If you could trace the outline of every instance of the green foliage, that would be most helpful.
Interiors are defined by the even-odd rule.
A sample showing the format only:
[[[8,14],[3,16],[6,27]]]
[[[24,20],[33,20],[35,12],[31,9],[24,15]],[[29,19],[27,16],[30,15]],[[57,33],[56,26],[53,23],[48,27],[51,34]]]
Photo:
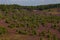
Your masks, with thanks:
[[[6,20],[5,18],[5,23],[10,23],[8,17]]]
[[[60,32],[60,26],[57,30]]]
[[[19,6],[19,5],[15,5],[15,4],[14,5],[0,5],[0,8],[2,12],[4,12],[4,14],[3,13],[0,13],[0,18],[3,18],[4,17],[5,23],[7,23],[9,28],[17,28],[17,29],[21,29],[16,31],[18,34],[24,34],[25,35],[25,34],[37,35],[37,30],[38,30],[38,28],[40,28],[40,25],[42,25],[45,28],[44,26],[49,26],[49,24],[48,23],[51,23],[51,28],[57,29],[58,27],[57,25],[59,22],[60,21],[60,16],[56,16],[56,15],[48,14],[49,11],[51,11],[51,10],[48,10],[48,12],[46,12],[47,14],[46,16],[45,13],[43,11],[41,11],[42,13],[40,14],[40,11],[37,11],[36,13],[32,12],[32,10],[46,10],[46,9],[50,9],[50,8],[57,8],[57,7],[60,8],[60,4],[54,4],[53,5],[51,4],[51,5],[41,5],[41,6]],[[47,35],[46,34],[45,31],[43,31],[44,32],[38,33],[39,34],[39,36],[41,36],[44,37],[47,36],[47,38],[49,38],[50,39],[50,34],[47,33]],[[3,28],[0,29],[1,30],[1,33],[0,34],[5,33],[5,29]],[[60,28],[57,30],[60,31]],[[39,12],[39,14],[37,12]],[[42,40],[42,38],[40,40]],[[58,5],[58,6],[57,5]],[[43,14],[44,13],[44,14]],[[3,15],[2,15],[3,14]],[[48,25],[47,25],[48,24]],[[54,37],[55,38],[55,37]],[[54,40],[55,40],[55,39]]]
[[[43,30],[40,34],[39,32],[39,36],[43,36],[44,37],[45,36],[45,32]]]
[[[27,35],[26,34],[28,33],[26,31],[18,30],[15,31],[19,34]]]
[[[6,11],[6,9],[12,9],[10,10],[15,9],[19,9],[17,10],[23,9],[32,10],[36,9],[39,10],[43,10],[53,8],[60,8],[60,4],[54,4],[44,5],[32,6],[22,6],[14,4],[12,5],[0,5],[0,8],[2,11]]]
[[[0,19],[4,18],[3,17],[3,16],[0,12]]]
[[[53,35],[53,40],[58,40],[58,39],[56,35]]]
[[[36,35],[37,34],[36,30],[32,30],[32,35]]]
[[[43,40],[43,37],[40,37],[40,40]]]
[[[7,31],[4,27],[0,26],[0,35],[3,34],[5,34]]]
[[[17,26],[15,24],[11,24],[7,27],[11,28],[15,28]]]
[[[51,28],[56,29],[57,29],[58,25],[57,27],[57,24],[52,24]]]

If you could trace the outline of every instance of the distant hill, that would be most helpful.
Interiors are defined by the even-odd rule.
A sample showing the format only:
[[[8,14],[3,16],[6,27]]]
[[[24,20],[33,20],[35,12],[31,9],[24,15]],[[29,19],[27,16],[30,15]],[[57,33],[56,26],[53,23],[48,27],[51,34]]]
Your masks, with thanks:
[[[0,5],[0,9],[22,9],[33,10],[33,9],[42,10],[53,8],[60,8],[60,4],[52,4],[44,5],[32,6],[23,6],[14,4],[12,5],[2,5],[4,4]]]

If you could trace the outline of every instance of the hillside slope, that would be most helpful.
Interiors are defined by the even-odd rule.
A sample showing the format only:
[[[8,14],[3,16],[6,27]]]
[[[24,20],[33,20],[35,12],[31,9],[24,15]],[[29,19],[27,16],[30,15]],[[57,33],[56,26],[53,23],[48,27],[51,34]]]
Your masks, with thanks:
[[[0,40],[60,40],[60,8],[59,7],[57,8],[53,7],[55,8],[49,8],[45,10],[46,9],[42,10],[34,9],[30,9],[22,8],[18,6],[19,7],[15,6],[1,5],[0,8]],[[59,6],[60,6],[60,5],[59,4]]]

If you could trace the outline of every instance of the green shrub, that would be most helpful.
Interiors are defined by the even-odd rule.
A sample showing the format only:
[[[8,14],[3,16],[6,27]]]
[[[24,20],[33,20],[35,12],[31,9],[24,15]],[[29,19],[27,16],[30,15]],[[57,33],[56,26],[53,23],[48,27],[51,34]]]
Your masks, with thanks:
[[[43,36],[44,37],[45,36],[45,32],[43,30],[40,34],[39,32],[39,36]]]
[[[26,34],[28,33],[26,31],[18,30],[15,31],[19,34],[27,35]]]
[[[4,18],[3,17],[3,16],[0,12],[0,19]]]
[[[5,20],[5,23],[10,23],[9,20]]]
[[[36,30],[32,30],[32,35],[36,35],[37,34]]]
[[[45,25],[43,21],[41,24],[44,28]]]
[[[51,28],[56,29],[57,29],[57,24],[52,24]]]
[[[51,39],[51,35],[49,34],[46,35],[46,36],[48,39],[49,40]]]
[[[60,28],[56,29],[60,32]]]
[[[11,24],[7,27],[12,28],[16,27],[16,25],[15,24]]]
[[[53,35],[53,40],[58,40],[58,39],[56,35]]]
[[[24,23],[20,23],[19,26],[20,27],[25,27],[25,24]]]
[[[11,19],[9,17],[7,18],[6,16],[5,21],[5,23],[10,23]]]
[[[40,40],[43,40],[43,37],[40,37]]]
[[[0,35],[3,34],[4,34],[8,31],[3,27],[0,27]]]

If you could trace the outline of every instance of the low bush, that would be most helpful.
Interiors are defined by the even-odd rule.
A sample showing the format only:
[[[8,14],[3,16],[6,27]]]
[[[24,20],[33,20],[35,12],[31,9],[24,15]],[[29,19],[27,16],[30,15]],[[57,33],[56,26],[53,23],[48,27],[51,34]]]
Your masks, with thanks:
[[[19,34],[27,35],[26,34],[28,33],[26,31],[18,30],[15,31]]]
[[[32,35],[36,35],[37,34],[36,30],[32,30]]]
[[[56,35],[53,35],[53,40],[58,40],[58,39]]]
[[[3,34],[4,34],[8,31],[3,27],[0,27],[0,35]]]
[[[12,28],[16,27],[15,24],[11,24],[7,27]]]
[[[57,24],[52,24],[51,28],[56,29],[57,29]]]

